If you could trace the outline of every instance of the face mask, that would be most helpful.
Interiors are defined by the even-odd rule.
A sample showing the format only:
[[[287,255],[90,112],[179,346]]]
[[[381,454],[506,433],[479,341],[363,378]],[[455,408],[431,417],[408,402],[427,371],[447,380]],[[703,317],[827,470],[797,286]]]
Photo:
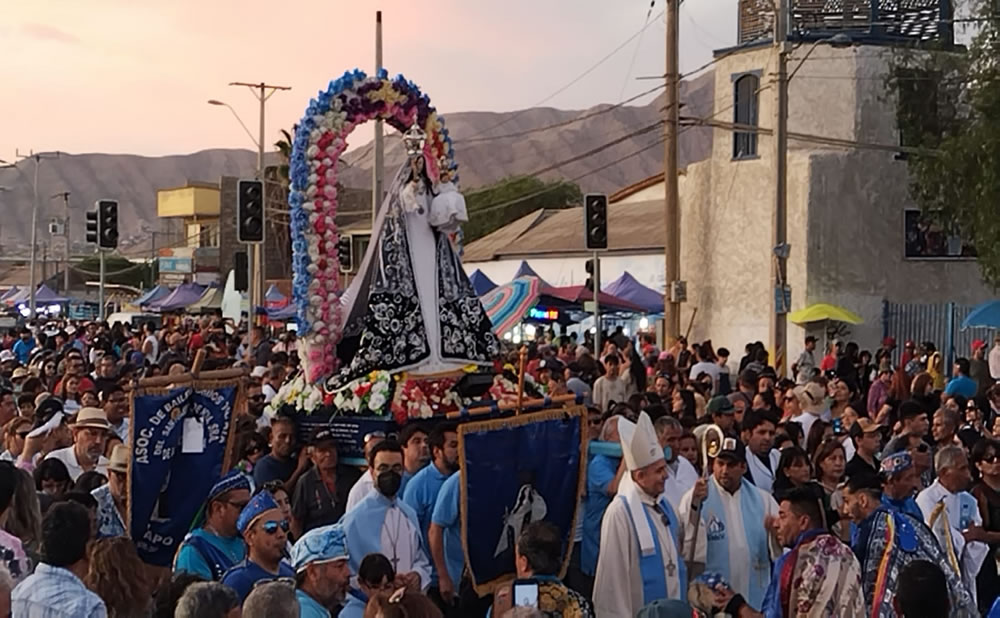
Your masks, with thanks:
[[[668,462],[672,460],[672,450],[670,446],[664,446],[663,449],[665,458]]]
[[[402,478],[400,474],[392,470],[388,470],[379,474],[376,479],[376,486],[380,493],[388,498],[393,498],[398,492],[402,482]]]

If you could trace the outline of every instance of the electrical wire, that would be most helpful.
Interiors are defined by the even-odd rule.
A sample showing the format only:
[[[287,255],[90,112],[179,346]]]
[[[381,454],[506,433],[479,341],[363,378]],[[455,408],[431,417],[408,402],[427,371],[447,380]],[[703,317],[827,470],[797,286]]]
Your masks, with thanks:
[[[534,104],[528,108],[515,112],[500,122],[493,125],[470,136],[465,139],[470,139],[490,132],[497,128],[506,124],[537,107],[543,105],[580,81],[624,48],[632,41],[638,37],[648,28],[650,23],[654,23],[665,12],[661,11],[653,20],[649,22],[640,30],[632,35],[610,52],[588,68],[568,83],[561,87],[551,94]]]
[[[657,0],[651,0],[647,12],[643,26],[640,31],[640,35],[637,42],[622,84],[618,99],[620,102],[623,98],[641,45],[643,36],[642,35],[648,26],[651,14]]]

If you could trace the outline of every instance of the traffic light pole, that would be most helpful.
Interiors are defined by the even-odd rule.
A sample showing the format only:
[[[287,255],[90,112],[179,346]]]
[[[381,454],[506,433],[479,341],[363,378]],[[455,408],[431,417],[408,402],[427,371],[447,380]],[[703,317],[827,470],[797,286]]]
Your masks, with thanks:
[[[594,273],[593,271],[593,294],[594,310],[595,332],[594,341],[595,351],[595,358],[600,359],[601,351],[601,324],[599,300],[600,282],[600,261],[599,254],[596,250],[593,254]]]
[[[105,299],[105,264],[106,252],[103,250],[99,250],[99,321],[103,322],[106,318]]]

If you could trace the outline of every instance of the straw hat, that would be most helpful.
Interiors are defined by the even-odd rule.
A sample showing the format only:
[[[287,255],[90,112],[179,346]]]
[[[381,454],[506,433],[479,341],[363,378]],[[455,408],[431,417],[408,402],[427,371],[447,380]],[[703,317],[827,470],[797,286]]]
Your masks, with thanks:
[[[80,409],[76,416],[76,422],[71,425],[73,429],[84,428],[93,428],[105,430],[109,430],[111,426],[103,409],[92,407],[85,407]]]
[[[109,461],[108,470],[125,473],[126,471],[127,473],[130,454],[130,448],[123,444],[116,444],[113,449]]]

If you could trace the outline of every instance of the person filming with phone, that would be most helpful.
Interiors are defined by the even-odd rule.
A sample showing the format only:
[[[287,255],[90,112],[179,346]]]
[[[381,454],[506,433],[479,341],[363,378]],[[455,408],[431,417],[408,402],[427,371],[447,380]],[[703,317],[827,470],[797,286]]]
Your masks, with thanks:
[[[579,616],[583,618],[591,618],[595,616],[591,603],[581,595],[563,585],[557,576],[562,560],[562,542],[560,530],[552,523],[545,521],[534,521],[524,528],[516,541],[515,552],[516,579],[511,587],[498,589],[490,616],[504,616],[506,612],[514,607],[534,607],[547,615],[568,616]]]

